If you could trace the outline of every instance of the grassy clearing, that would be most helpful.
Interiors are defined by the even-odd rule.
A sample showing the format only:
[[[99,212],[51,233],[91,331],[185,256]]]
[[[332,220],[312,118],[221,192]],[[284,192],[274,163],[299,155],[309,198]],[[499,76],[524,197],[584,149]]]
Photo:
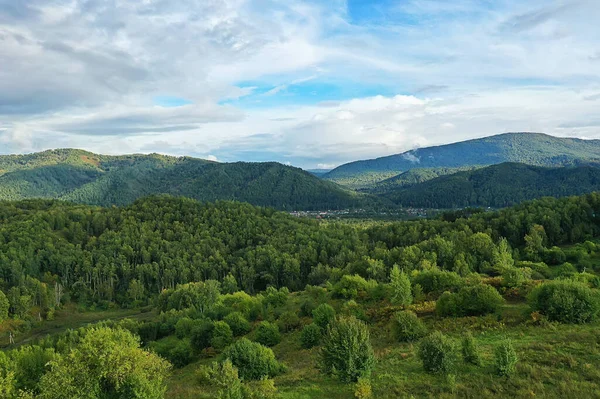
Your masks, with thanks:
[[[471,330],[478,343],[484,363],[482,367],[460,364],[454,380],[425,373],[416,354],[417,344],[395,342],[390,333],[388,323],[383,320],[370,324],[372,342],[377,356],[377,364],[372,376],[373,398],[486,398],[499,397],[522,398],[600,398],[600,323],[585,325],[567,325],[549,324],[541,326],[531,324],[528,308],[525,303],[510,303],[505,305],[500,316],[453,318],[439,318],[431,314],[421,317],[431,331],[437,329],[457,340],[466,329]],[[305,350],[300,348],[299,340],[300,332],[285,334],[282,342],[273,348],[277,358],[288,367],[288,371],[274,379],[279,391],[279,399],[321,399],[353,398],[354,385],[344,384],[320,374],[317,368],[319,348]],[[176,399],[199,398],[213,398],[215,393],[198,384],[195,372],[200,364],[208,364],[216,359],[205,358],[184,368],[174,371],[170,379],[167,397]],[[496,376],[493,365],[495,347],[507,337],[512,340],[520,360],[515,374],[509,378]],[[292,310],[301,303],[302,295],[294,295],[287,307]],[[367,311],[385,313],[378,304],[367,305]],[[311,319],[305,318],[303,322],[308,323]]]

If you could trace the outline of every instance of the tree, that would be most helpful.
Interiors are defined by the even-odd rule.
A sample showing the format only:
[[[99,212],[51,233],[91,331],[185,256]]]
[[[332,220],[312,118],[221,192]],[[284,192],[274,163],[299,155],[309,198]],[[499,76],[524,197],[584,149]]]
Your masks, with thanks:
[[[224,277],[221,288],[223,293],[226,294],[232,294],[238,291],[239,290],[238,286],[237,281],[234,276],[230,273],[228,275]]]
[[[327,332],[324,338],[320,359],[320,368],[325,374],[334,376],[345,382],[356,382],[360,377],[368,376],[374,366],[375,360],[374,353],[370,341],[370,336],[368,328],[364,323],[353,317],[338,317],[327,327]]]
[[[424,338],[419,345],[418,355],[422,362],[426,372],[434,374],[435,373],[450,374],[454,372],[456,363],[456,346],[454,342],[439,331],[435,331],[435,332]]]
[[[140,300],[144,297],[145,291],[145,289],[143,285],[139,280],[135,279],[134,279],[129,282],[128,296],[132,301],[136,301]]]
[[[335,310],[328,304],[322,304],[315,308],[312,312],[313,318],[313,322],[323,330],[325,330],[331,321],[335,320]]]
[[[50,371],[43,376],[40,383],[42,390],[39,396],[42,399],[88,399],[120,397],[147,399],[163,399],[166,389],[165,380],[170,367],[166,361],[151,353],[142,350],[139,346],[139,340],[128,331],[104,327],[92,328],[85,332],[80,341],[70,352],[50,363]]]
[[[224,349],[233,342],[233,334],[232,330],[228,324],[224,321],[218,321],[213,323],[212,337],[210,342],[212,347],[216,350],[220,351]]]
[[[281,335],[278,327],[276,324],[266,321],[262,321],[259,325],[256,331],[255,341],[269,347],[273,346],[277,344],[281,341]]]
[[[311,323],[303,328],[300,339],[301,341],[301,346],[306,349],[309,349],[319,344],[322,334],[321,329],[317,324]]]
[[[477,345],[473,336],[469,331],[463,335],[462,344],[462,354],[464,362],[476,365],[481,365],[481,356],[478,349]]]
[[[244,317],[240,312],[232,312],[226,316],[223,320],[229,325],[234,335],[235,336],[239,336],[247,334],[251,330],[251,326],[249,322]]]
[[[8,299],[4,293],[0,289],[0,323],[8,318],[8,313],[10,306]]]
[[[244,380],[258,380],[264,378],[268,378],[276,376],[282,370],[282,366],[278,363],[272,350],[258,343],[250,341],[246,338],[242,338],[226,349],[223,353],[223,357],[231,360],[232,364],[237,367],[241,378]]]
[[[495,350],[495,368],[498,375],[503,376],[508,376],[514,373],[518,359],[517,355],[510,340],[506,340],[498,345]]]
[[[557,280],[544,283],[536,287],[530,294],[528,298],[530,305],[534,311],[538,311],[545,315],[549,320],[565,323],[573,323],[580,324],[590,322],[598,318],[600,311],[600,293],[596,290],[591,289],[584,283],[566,280]]]
[[[416,340],[426,335],[427,329],[425,326],[415,313],[410,311],[403,311],[395,314],[393,321],[393,328],[396,338],[401,342],[407,342]]]
[[[409,279],[407,275],[399,269],[398,265],[394,265],[391,271],[390,275],[391,287],[392,293],[391,300],[393,304],[398,305],[407,306],[411,304],[413,300],[411,284]]]

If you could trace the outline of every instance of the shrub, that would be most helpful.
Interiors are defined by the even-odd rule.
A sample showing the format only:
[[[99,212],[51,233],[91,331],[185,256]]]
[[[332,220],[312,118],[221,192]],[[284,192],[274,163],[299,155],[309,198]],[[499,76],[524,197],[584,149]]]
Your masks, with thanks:
[[[361,377],[369,375],[374,365],[374,353],[370,341],[370,336],[368,328],[364,323],[353,317],[339,317],[328,326],[321,351],[321,355],[320,368],[325,374],[335,376],[345,382],[355,382]]]
[[[181,368],[192,362],[192,349],[190,344],[186,339],[177,343],[170,351],[168,355],[168,360],[177,368]]]
[[[425,293],[451,291],[457,290],[464,286],[464,282],[458,273],[441,270],[437,268],[429,270],[425,270],[417,273],[414,277],[412,283],[420,285]]]
[[[266,346],[273,346],[277,344],[281,341],[281,337],[278,326],[276,324],[266,321],[262,321],[259,325],[256,331],[255,341],[260,343]]]
[[[239,336],[247,334],[251,330],[251,326],[248,320],[239,312],[232,312],[223,319],[230,327],[234,335],[235,336]]]
[[[544,315],[551,321],[556,321],[564,323],[586,323],[596,319],[600,311],[600,301],[598,292],[579,282],[565,280],[563,281],[553,281],[545,283],[534,288],[528,298],[530,305],[534,311],[538,311]]]
[[[300,326],[300,319],[296,313],[288,311],[281,314],[278,320],[278,325],[281,331],[285,332],[289,332],[295,330]]]
[[[424,325],[414,312],[408,311],[397,312],[393,319],[393,328],[396,338],[401,342],[405,342],[414,341],[426,335],[427,331],[426,327]]]
[[[264,378],[256,381],[251,381],[244,385],[243,389],[244,395],[244,399],[272,399],[276,397],[277,392],[277,388],[275,386],[273,379]]]
[[[193,328],[190,338],[191,348],[197,353],[201,352],[204,349],[211,346],[211,341],[213,337],[214,323],[208,320],[203,320]]]
[[[322,335],[320,327],[313,323],[304,327],[301,333],[301,337],[300,338],[301,342],[301,346],[306,349],[309,349],[319,344]]]
[[[521,268],[511,267],[504,270],[502,274],[502,283],[504,286],[512,288],[521,286],[524,282],[530,279],[532,274],[532,270],[527,268]]]
[[[308,317],[312,316],[313,311],[317,306],[316,302],[312,299],[308,299],[303,302],[300,308],[300,310],[301,316]]]
[[[443,316],[479,316],[491,313],[495,313],[504,302],[502,296],[498,293],[496,289],[488,285],[479,284],[474,286],[462,287],[458,293],[454,294],[446,292],[439,298],[436,307],[436,311]]]
[[[357,382],[355,388],[354,397],[357,399],[368,399],[372,398],[372,391],[371,382],[369,378],[364,377],[360,377]]]
[[[270,305],[274,308],[280,307],[285,305],[287,301],[289,293],[288,289],[284,287],[278,290],[270,285],[266,290],[264,297],[264,305]]]
[[[218,321],[214,323],[212,334],[212,337],[210,343],[213,348],[218,351],[222,350],[229,345],[230,345],[233,340],[233,333],[231,329],[227,323],[223,321]]]
[[[456,347],[454,342],[440,332],[436,331],[423,339],[419,346],[418,355],[422,362],[426,372],[431,373],[436,373],[451,374],[455,368],[457,355],[456,354]]]
[[[506,340],[497,347],[495,351],[495,368],[498,375],[505,376],[511,375],[515,371],[518,358],[516,353],[510,340]]]
[[[377,285],[377,281],[367,281],[362,277],[358,275],[344,275],[340,280],[334,287],[333,292],[336,296],[349,299],[355,299],[359,297],[365,297],[372,288]]]
[[[412,303],[413,299],[410,280],[406,274],[400,270],[398,266],[395,264],[391,271],[390,275],[391,297],[391,302],[396,305],[408,306]]]
[[[314,323],[322,329],[325,330],[331,321],[335,319],[335,310],[328,304],[322,304],[315,308],[312,313]]]
[[[250,341],[246,338],[242,338],[226,349],[223,353],[224,358],[230,359],[233,365],[237,367],[241,378],[245,380],[257,380],[276,376],[282,369],[281,365],[276,360],[272,350],[258,343]]]
[[[239,377],[238,369],[232,364],[231,360],[227,359],[225,361],[213,363],[210,367],[203,366],[198,371],[198,375],[201,383],[214,385],[218,388],[216,395],[216,399],[244,399],[244,395],[241,381]]]
[[[177,338],[183,339],[184,338],[190,336],[191,332],[196,325],[195,321],[188,317],[184,317],[179,319],[175,325],[175,331]]]
[[[362,306],[353,300],[349,300],[343,305],[342,310],[342,314],[349,316],[353,316],[360,320],[366,321],[367,317],[366,313]]]
[[[468,332],[464,334],[462,341],[462,354],[464,362],[476,365],[481,365],[481,357],[476,343],[471,333]]]

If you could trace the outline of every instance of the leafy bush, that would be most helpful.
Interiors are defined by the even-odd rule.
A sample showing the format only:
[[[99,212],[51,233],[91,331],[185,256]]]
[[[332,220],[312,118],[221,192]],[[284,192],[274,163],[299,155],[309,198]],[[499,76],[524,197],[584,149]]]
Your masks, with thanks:
[[[502,376],[507,376],[513,374],[515,370],[518,359],[517,355],[510,340],[506,340],[497,347],[495,351],[495,368],[497,373]]]
[[[275,387],[274,380],[272,379],[263,378],[263,379],[247,382],[243,387],[244,399],[272,399],[276,397],[277,393],[277,388]]]
[[[426,335],[427,329],[414,312],[408,311],[403,311],[395,314],[393,321],[393,330],[396,337],[400,342],[408,342],[417,340]]]
[[[595,320],[600,312],[600,300],[598,291],[592,289],[583,283],[566,280],[546,282],[534,288],[528,298],[530,305],[534,311],[538,311],[544,315],[551,321],[556,321],[564,323],[586,323]]]
[[[325,330],[331,321],[335,320],[336,311],[328,304],[322,304],[315,308],[312,313],[314,323],[322,329]]]
[[[190,336],[193,329],[197,324],[196,321],[188,317],[182,317],[175,325],[175,333],[178,338],[182,339]]]
[[[339,317],[328,326],[321,352],[320,368],[326,374],[335,376],[345,382],[355,382],[361,377],[369,375],[374,365],[375,360],[373,350],[370,341],[370,336],[368,328],[364,323],[353,317]]]
[[[208,320],[203,320],[198,324],[194,327],[191,333],[190,340],[192,349],[197,353],[201,352],[202,350],[211,346],[211,341],[213,337],[214,323]]]
[[[175,345],[170,351],[167,358],[176,368],[181,368],[192,362],[192,349],[190,343],[186,340],[182,340]]]
[[[421,271],[414,276],[412,283],[415,285],[419,284],[425,293],[440,293],[446,291],[455,291],[464,286],[464,282],[458,273],[441,270],[435,267],[434,269]]]
[[[312,299],[309,299],[304,301],[300,307],[300,312],[301,316],[308,317],[312,316],[312,314],[313,310],[317,307],[317,303]]]
[[[227,323],[223,321],[218,321],[214,323],[212,334],[212,337],[210,343],[213,348],[218,351],[222,350],[229,345],[230,345],[233,340],[233,333],[231,329]]]
[[[481,365],[481,357],[476,343],[471,333],[468,332],[464,334],[462,341],[462,354],[464,362],[476,365]]]
[[[463,287],[458,293],[454,294],[446,292],[439,298],[436,307],[436,311],[443,316],[479,316],[497,312],[499,308],[504,302],[504,300],[497,290],[491,286],[483,284],[478,285]]]
[[[368,281],[359,275],[344,275],[334,287],[333,292],[335,296],[350,299],[355,299],[359,297],[366,297],[368,292],[376,286],[377,282],[373,280]]]
[[[252,342],[245,338],[241,338],[226,349],[223,353],[223,357],[231,360],[232,364],[237,367],[241,378],[245,380],[257,380],[276,376],[282,371],[282,367],[277,361],[272,350],[256,342]]]
[[[239,377],[239,373],[238,368],[234,366],[230,359],[227,359],[222,362],[214,362],[210,367],[202,366],[198,371],[198,377],[201,384],[209,385],[213,385],[217,387],[216,399],[244,399],[244,395],[242,383]]]
[[[367,316],[365,311],[362,306],[353,300],[348,300],[343,306],[341,311],[345,315],[349,316],[353,316],[360,320],[367,321]]]
[[[247,334],[251,330],[251,326],[248,320],[239,312],[232,312],[223,319],[230,327],[234,335],[235,336],[239,336]]]
[[[285,287],[278,290],[270,285],[266,291],[264,297],[264,304],[273,306],[273,308],[281,307],[285,305],[287,301],[289,294],[289,290]]]
[[[408,277],[405,273],[401,271],[397,265],[394,265],[391,271],[390,275],[391,297],[391,302],[396,305],[406,306],[411,304],[413,300],[411,285],[410,281]]]
[[[306,349],[309,349],[319,344],[322,335],[321,328],[313,323],[304,327],[301,333],[301,337],[300,338],[301,342],[301,346]]]
[[[278,327],[276,324],[266,321],[264,321],[259,324],[255,334],[255,341],[260,343],[266,346],[273,346],[277,344],[281,341],[281,335]]]
[[[511,267],[505,269],[502,274],[502,282],[503,286],[512,288],[521,286],[524,282],[530,279],[532,274],[532,270],[527,268],[521,268]]]
[[[364,377],[360,377],[357,382],[355,388],[354,397],[357,399],[368,399],[372,398],[372,391],[371,382],[369,378]]]
[[[435,331],[435,332],[424,338],[419,345],[418,355],[422,362],[426,372],[431,373],[438,373],[449,374],[454,372],[457,358],[456,350],[456,346],[454,342],[439,331]]]
[[[289,312],[285,312],[282,314],[280,316],[277,323],[281,331],[285,332],[289,332],[297,329],[300,325],[300,319],[296,313],[291,311]]]

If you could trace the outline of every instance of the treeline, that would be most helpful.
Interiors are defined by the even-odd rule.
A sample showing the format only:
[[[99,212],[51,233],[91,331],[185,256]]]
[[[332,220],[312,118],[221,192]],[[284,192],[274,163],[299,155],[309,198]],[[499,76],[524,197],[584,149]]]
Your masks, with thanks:
[[[189,282],[209,280],[229,281],[240,289],[253,293],[271,286],[300,290],[307,284],[320,285],[350,273],[383,282],[395,263],[405,270],[439,268],[465,275],[472,271],[492,274],[504,264],[522,260],[560,264],[570,259],[583,267],[587,265],[580,252],[568,253],[554,246],[582,242],[599,235],[600,194],[562,199],[542,199],[498,212],[476,214],[466,219],[446,214],[442,219],[379,224],[366,226],[325,223],[297,218],[266,208],[231,202],[203,204],[193,200],[163,196],[140,200],[127,207],[100,208],[39,200],[0,204],[0,286],[10,303],[10,314],[21,317],[32,307],[43,313],[66,301],[107,306],[112,302],[131,307],[144,304],[164,290]]]

